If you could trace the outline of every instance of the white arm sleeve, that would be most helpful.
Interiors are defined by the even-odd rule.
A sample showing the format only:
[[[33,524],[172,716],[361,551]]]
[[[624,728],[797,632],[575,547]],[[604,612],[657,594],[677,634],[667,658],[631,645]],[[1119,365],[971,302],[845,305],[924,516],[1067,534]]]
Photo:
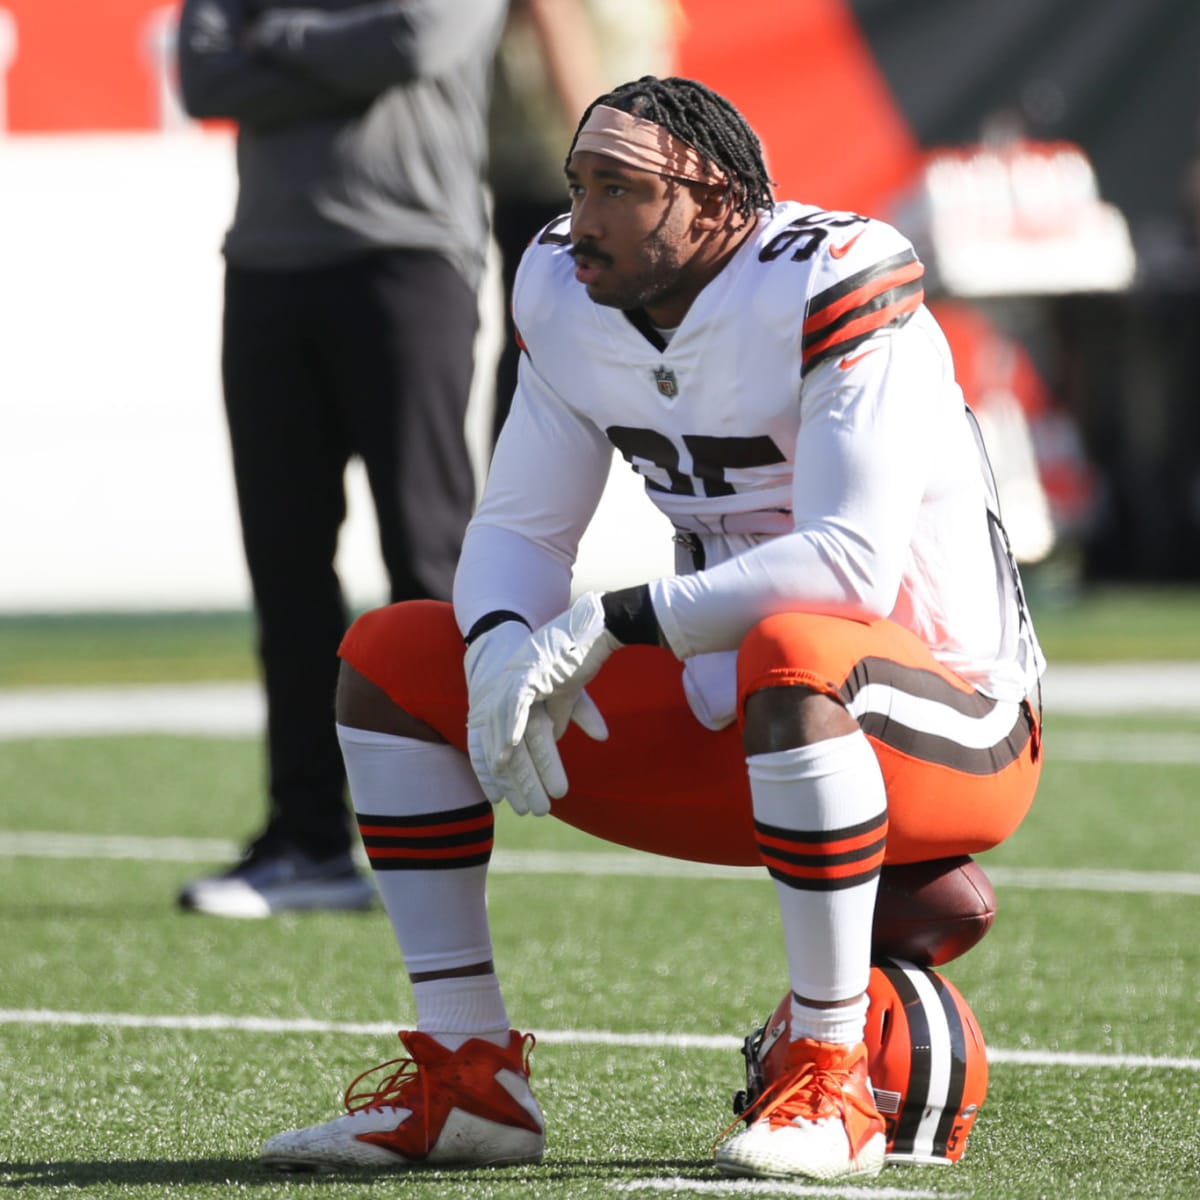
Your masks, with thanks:
[[[478,619],[490,612],[501,610],[518,613],[535,629],[569,607],[571,576],[570,566],[544,548],[520,534],[497,525],[473,525],[468,528],[454,584],[453,599],[456,617],[464,636]]]
[[[567,406],[539,375],[526,354],[522,356],[514,402],[499,438],[480,505],[468,528],[455,579],[454,605],[459,626],[465,633],[480,616],[498,609],[516,611],[535,628],[568,608],[572,572],[580,540],[597,507],[608,478],[613,448],[601,430]]]
[[[793,485],[794,530],[696,574],[660,580],[651,584],[652,601],[665,638],[679,657],[735,648],[757,622],[778,612],[802,610],[867,620],[887,616],[893,609],[908,560],[913,530],[930,474],[939,406],[946,404],[946,367],[934,344],[922,332],[907,329],[864,343],[857,362],[846,370],[831,361],[815,369],[804,385]]]

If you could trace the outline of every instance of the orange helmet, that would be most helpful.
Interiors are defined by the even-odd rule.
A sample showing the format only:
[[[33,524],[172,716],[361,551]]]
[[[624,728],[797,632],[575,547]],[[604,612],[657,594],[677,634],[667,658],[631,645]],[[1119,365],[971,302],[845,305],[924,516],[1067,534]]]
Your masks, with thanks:
[[[985,1044],[974,1015],[959,991],[937,971],[897,960],[879,959],[871,969],[865,1037],[869,1058],[869,1072],[876,1105],[887,1127],[887,1161],[895,1163],[940,1164],[957,1162],[964,1152],[967,1138],[986,1095],[988,1070]],[[787,992],[767,1023],[744,1040],[747,1086],[734,1096],[734,1112],[742,1115],[781,1073],[790,1032],[791,992]]]
[[[872,967],[868,991],[869,1003],[865,1035],[869,1058],[869,1072],[877,1107],[888,1128],[888,1162],[942,1163],[959,1161],[987,1090],[988,1069],[985,1042],[971,1009],[954,985],[935,971],[897,960],[881,959]]]

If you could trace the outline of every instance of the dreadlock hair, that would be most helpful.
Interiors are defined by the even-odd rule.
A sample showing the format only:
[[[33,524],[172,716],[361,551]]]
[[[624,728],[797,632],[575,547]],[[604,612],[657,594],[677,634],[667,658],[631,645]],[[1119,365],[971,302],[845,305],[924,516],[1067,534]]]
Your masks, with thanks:
[[[635,81],[625,83],[592,102],[582,116],[567,155],[568,163],[580,131],[597,104],[615,108],[663,126],[675,137],[682,140],[721,170],[729,181],[735,210],[749,220],[757,209],[773,207],[772,183],[764,163],[760,141],[745,119],[728,100],[697,81],[680,77],[659,78],[648,74]]]

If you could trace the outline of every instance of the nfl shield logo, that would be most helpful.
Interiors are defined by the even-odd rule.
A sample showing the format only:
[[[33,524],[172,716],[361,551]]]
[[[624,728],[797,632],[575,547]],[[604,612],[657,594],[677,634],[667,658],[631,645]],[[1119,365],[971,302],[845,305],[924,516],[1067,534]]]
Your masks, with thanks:
[[[660,393],[667,397],[675,397],[679,391],[676,377],[673,371],[664,367],[659,367],[654,370],[654,375],[657,387]]]

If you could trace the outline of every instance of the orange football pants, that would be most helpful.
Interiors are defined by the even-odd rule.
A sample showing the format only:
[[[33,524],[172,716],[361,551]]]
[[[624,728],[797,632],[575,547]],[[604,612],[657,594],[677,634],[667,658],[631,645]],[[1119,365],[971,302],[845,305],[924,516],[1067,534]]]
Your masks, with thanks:
[[[1040,772],[1040,731],[1029,704],[999,706],[936,662],[918,638],[888,620],[869,623],[798,613],[770,617],[750,632],[738,653],[739,714],[747,695],[764,687],[804,685],[837,698],[857,717],[880,761],[888,799],[887,863],[903,863],[983,851],[1015,831],[1032,802]],[[684,697],[680,662],[665,648],[634,646],[617,650],[587,688],[609,725],[609,740],[596,743],[572,725],[559,745],[571,790],[551,808],[556,817],[601,839],[666,856],[729,865],[760,865],[739,722],[714,733],[695,720]],[[449,603],[411,600],[366,612],[351,626],[339,650],[343,660],[380,688],[403,710],[434,728],[447,742],[466,752],[467,691],[463,669],[464,644]]]

